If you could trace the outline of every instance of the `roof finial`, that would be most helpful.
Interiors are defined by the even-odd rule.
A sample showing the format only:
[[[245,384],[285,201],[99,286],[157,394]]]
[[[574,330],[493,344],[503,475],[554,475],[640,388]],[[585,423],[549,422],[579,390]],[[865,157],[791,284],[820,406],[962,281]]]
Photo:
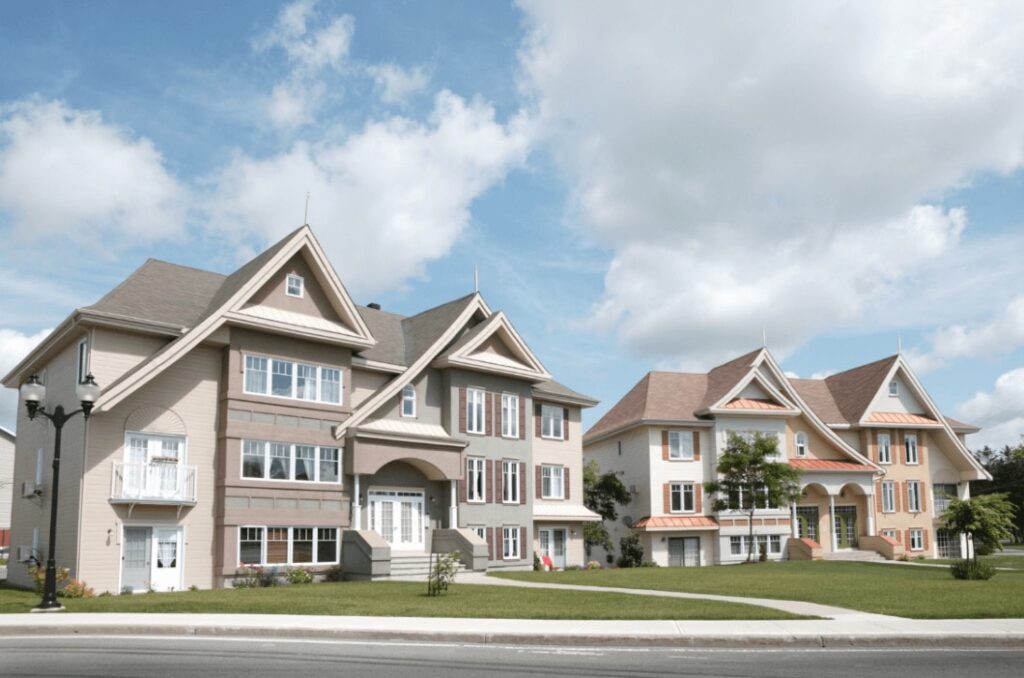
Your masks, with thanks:
[[[762,347],[766,349],[767,343],[767,339],[766,328],[764,325],[762,328]]]
[[[900,355],[902,354],[902,345],[901,336],[899,333],[897,336],[897,354]]]
[[[475,263],[474,268],[474,291],[479,294],[479,276],[478,267]]]
[[[308,209],[309,205],[310,193],[307,191],[306,195],[304,213],[304,220],[303,225],[308,225]]]

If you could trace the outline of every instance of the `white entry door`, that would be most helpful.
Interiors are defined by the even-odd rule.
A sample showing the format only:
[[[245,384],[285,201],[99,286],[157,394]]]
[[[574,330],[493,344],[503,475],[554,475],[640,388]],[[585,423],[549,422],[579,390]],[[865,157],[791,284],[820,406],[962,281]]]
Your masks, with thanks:
[[[539,530],[539,540],[541,555],[550,557],[553,568],[565,569],[566,564],[566,530],[561,528],[543,528]]]
[[[377,532],[390,544],[393,550],[424,550],[424,495],[422,491],[412,490],[371,490],[368,494],[370,513],[370,524],[373,530]]]
[[[129,527],[125,526],[124,531],[122,562],[122,588],[137,592],[143,592],[149,589],[156,591],[181,590],[183,569],[181,527]]]

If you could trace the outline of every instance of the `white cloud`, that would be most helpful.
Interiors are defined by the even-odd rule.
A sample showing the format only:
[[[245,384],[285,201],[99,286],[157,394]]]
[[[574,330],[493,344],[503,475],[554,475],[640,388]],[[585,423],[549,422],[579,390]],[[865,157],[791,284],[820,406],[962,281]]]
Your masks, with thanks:
[[[32,335],[26,335],[14,330],[0,328],[0,378],[6,375],[9,371],[47,336],[51,330],[47,329]],[[15,427],[16,418],[17,394],[16,390],[0,388],[0,424],[13,431]]]
[[[1006,445],[1015,445],[1021,442],[1021,437],[1024,433],[1024,367],[1004,373],[996,379],[992,392],[977,392],[973,397],[956,408],[957,417],[982,427],[982,431],[970,437],[969,442],[972,448],[979,448],[985,445],[998,449]]]
[[[530,32],[521,53],[524,92],[535,97],[539,119],[573,192],[570,216],[585,235],[614,250],[602,300],[592,312],[592,325],[615,332],[626,347],[667,362],[708,362],[757,345],[763,325],[780,356],[822,330],[863,322],[938,261],[956,265],[955,250],[967,220],[963,211],[934,206],[937,196],[966,184],[979,173],[1012,171],[1024,165],[1024,87],[1017,74],[1024,57],[1024,6],[1008,4],[794,2],[746,5],[728,12],[719,4],[663,2],[622,7],[621,3],[523,1]]]
[[[522,115],[504,124],[496,121],[494,108],[479,101],[468,102],[446,90],[438,95],[428,124],[401,117],[367,123],[364,129],[340,141],[295,144],[288,152],[262,159],[240,155],[214,180],[216,187],[211,206],[211,222],[243,239],[255,236],[269,242],[300,225],[305,192],[311,192],[309,220],[345,283],[366,293],[392,287],[423,273],[423,264],[446,254],[469,222],[469,204],[525,159],[531,139],[529,123]]]
[[[81,243],[101,243],[105,249],[125,240],[134,241],[176,236],[182,232],[187,193],[165,166],[163,157],[150,140],[136,137],[129,131],[103,121],[99,112],[72,109],[60,101],[25,100],[0,108],[0,212],[8,212],[14,236],[59,236]]]
[[[916,370],[923,372],[939,368],[958,358],[990,357],[1004,355],[1024,344],[1024,295],[1016,297],[997,314],[986,322],[972,326],[963,324],[953,325],[936,330],[930,337],[930,350],[923,352],[916,352],[910,355]]]
[[[425,89],[430,80],[430,76],[425,67],[419,66],[409,69],[404,69],[394,64],[389,63],[368,66],[366,70],[373,79],[383,102],[391,104],[398,104],[405,103],[410,96]]]

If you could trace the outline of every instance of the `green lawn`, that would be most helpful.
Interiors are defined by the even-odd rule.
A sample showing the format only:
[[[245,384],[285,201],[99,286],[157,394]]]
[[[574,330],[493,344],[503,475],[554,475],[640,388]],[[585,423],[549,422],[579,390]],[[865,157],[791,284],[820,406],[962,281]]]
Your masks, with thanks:
[[[980,556],[979,560],[990,562],[996,567],[1003,568],[1007,568],[1024,571],[1024,557],[1020,556],[995,554],[988,556]],[[957,561],[950,559],[930,559],[922,562],[934,564],[951,564]]]
[[[599,586],[612,586],[807,601],[877,613],[916,618],[1024,618],[1024,572],[1000,572],[990,581],[961,581],[953,579],[947,569],[849,562],[799,561],[695,568],[661,568],[615,569],[547,573],[535,572],[494,574],[494,576],[543,582],[560,582]]]
[[[795,619],[800,617],[767,608],[710,601],[647,598],[619,593],[536,590],[484,585],[454,585],[445,596],[432,598],[425,595],[425,584],[398,582],[344,582],[255,589],[197,591],[111,596],[63,601],[70,612],[138,612],[287,614],[548,619],[669,619],[678,620]],[[40,600],[36,593],[0,587],[0,613],[26,612]]]

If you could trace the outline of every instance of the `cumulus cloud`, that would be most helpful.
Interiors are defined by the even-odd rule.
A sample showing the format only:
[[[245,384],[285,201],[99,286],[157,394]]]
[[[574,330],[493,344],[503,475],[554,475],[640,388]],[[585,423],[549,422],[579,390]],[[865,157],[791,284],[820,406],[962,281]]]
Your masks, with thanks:
[[[12,329],[0,328],[0,377],[4,376],[22,359],[49,334],[51,330],[44,330],[32,335],[27,335]],[[0,388],[0,424],[13,431],[15,427],[16,418],[17,392],[11,389]]]
[[[913,352],[910,357],[916,369],[923,372],[943,367],[951,361],[960,358],[992,357],[1006,354],[1024,344],[1024,296],[1017,296],[997,314],[986,322],[971,325],[958,324],[940,328],[930,335],[930,348],[925,351]]]
[[[11,235],[58,236],[82,243],[103,241],[106,248],[124,236],[135,242],[178,235],[182,231],[187,197],[185,189],[167,169],[163,157],[150,140],[133,135],[130,131],[105,122],[99,112],[73,109],[61,101],[23,100],[0,108],[0,212],[8,213]]]
[[[1007,445],[1015,445],[1021,442],[1021,437],[1024,433],[1024,368],[1018,368],[1005,373],[997,378],[992,391],[976,393],[973,397],[956,408],[958,417],[984,428],[980,433],[972,435],[970,440],[972,447],[981,447],[987,445],[997,449]]]
[[[384,103],[397,104],[405,103],[412,95],[425,89],[430,80],[430,76],[425,67],[419,66],[409,69],[405,69],[395,64],[388,63],[367,66],[366,72],[373,78],[381,99]]]
[[[1024,55],[1024,7],[1011,4],[789,2],[735,6],[726,12],[721,4],[651,2],[624,9],[620,3],[522,1],[529,33],[521,52],[524,91],[535,99],[542,128],[572,189],[570,217],[584,235],[614,250],[603,297],[590,316],[593,326],[617,333],[625,346],[665,362],[709,361],[756,346],[763,325],[780,355],[824,329],[864,321],[871,311],[936,260],[951,259],[968,219],[961,210],[937,207],[937,197],[985,172],[1008,173],[1024,165],[1024,86],[1016,74]]]
[[[496,119],[494,108],[481,101],[467,101],[446,90],[437,95],[430,118],[425,124],[401,116],[369,123],[360,131],[340,141],[295,144],[286,152],[262,159],[239,154],[215,179],[215,194],[210,205],[211,222],[243,239],[255,235],[269,241],[298,226],[305,192],[312,193],[309,220],[345,283],[366,293],[392,287],[422,274],[424,263],[446,255],[470,220],[470,203],[506,175],[509,170],[524,161],[530,145],[531,133],[528,119],[520,115],[503,124]]]

